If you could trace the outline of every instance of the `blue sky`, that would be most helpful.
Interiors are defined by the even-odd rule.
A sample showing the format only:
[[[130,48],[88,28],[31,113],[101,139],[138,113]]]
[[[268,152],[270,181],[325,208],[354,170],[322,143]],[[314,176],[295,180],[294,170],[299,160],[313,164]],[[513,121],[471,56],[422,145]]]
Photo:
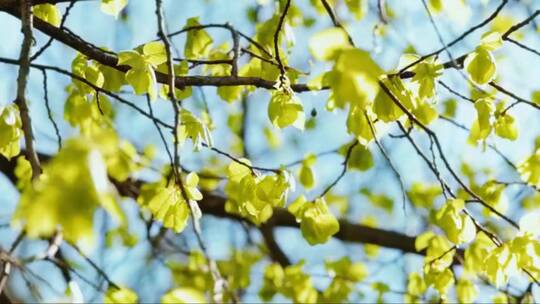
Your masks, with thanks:
[[[314,107],[318,113],[317,129],[302,133],[294,129],[285,129],[282,135],[285,144],[277,151],[269,151],[261,127],[269,126],[266,109],[269,98],[268,92],[257,90],[248,100],[250,107],[248,136],[254,164],[273,167],[301,158],[308,152],[319,152],[338,147],[349,140],[344,122],[346,112],[329,113],[324,110],[327,92],[299,94],[307,114]],[[374,145],[370,148],[376,156],[376,168],[364,173],[348,173],[336,188],[336,193],[350,195],[351,211],[347,218],[356,222],[368,215],[376,215],[386,229],[394,229],[412,235],[417,234],[421,228],[414,212],[409,209],[405,215],[401,207],[399,189],[391,172]],[[379,64],[388,71],[395,67],[404,48],[411,42],[421,54],[441,47],[419,0],[388,1],[398,18],[388,29],[388,36],[377,41],[379,48],[374,48],[372,29],[378,17],[372,13],[360,22],[349,22],[348,27],[359,47],[370,50]],[[75,6],[67,22],[68,27],[95,45],[108,47],[114,51],[131,49],[156,37],[154,2],[145,0],[129,0],[129,21],[122,23],[100,12],[98,1],[90,1]],[[114,280],[131,287],[141,288],[141,300],[154,300],[170,286],[170,277],[159,263],[147,264],[144,258],[149,246],[142,244],[133,249],[119,248],[107,251],[106,256],[95,255]],[[246,18],[245,7],[256,2],[249,0],[164,0],[168,29],[181,29],[188,17],[199,16],[201,23],[230,23],[251,36],[255,30]],[[361,245],[346,244],[333,240],[324,245],[311,247],[299,237],[298,230],[284,228],[277,231],[277,239],[293,262],[305,257],[307,273],[319,273],[323,271],[321,264],[324,258],[337,259],[345,254],[356,260],[365,260]],[[527,98],[532,90],[539,89],[540,69],[530,68],[539,64],[539,59],[511,45],[506,45],[498,54],[500,81],[507,89]],[[500,159],[487,152],[466,145],[467,134],[442,121],[433,126],[452,162],[458,167],[461,157],[479,168],[491,165],[503,180],[517,180],[518,176],[510,173]],[[307,15],[317,18],[316,26],[309,29],[299,27],[294,30],[296,44],[288,56],[290,65],[311,73],[308,79],[328,69],[329,65],[311,62],[306,46],[310,35],[331,25],[327,16],[317,16],[307,0],[295,1]],[[34,69],[31,74],[28,93],[38,149],[46,153],[53,153],[57,150],[54,135],[44,107],[41,74]],[[229,221],[207,218],[204,222],[204,236],[214,258],[225,258],[232,248],[246,246],[242,227]],[[520,137],[515,143],[496,139],[495,144],[516,163],[530,153],[535,131],[540,129],[539,114],[519,105],[512,113],[519,118]],[[414,181],[433,181],[431,175],[406,141],[384,137],[383,141],[408,186]],[[163,150],[153,125],[128,109],[117,106],[117,126],[119,133],[140,149],[151,142]],[[228,105],[219,99],[214,88],[203,88],[218,129],[213,134],[216,146],[226,151],[232,138],[219,128],[225,126],[227,117],[221,113],[238,111],[239,104]],[[49,97],[63,137],[74,136],[78,133],[62,121],[65,87],[71,80],[51,73],[49,77]],[[19,20],[0,12],[0,26],[3,30],[0,57],[17,58],[21,39]],[[474,12],[470,20],[461,26],[451,22],[443,15],[436,18],[447,42],[490,13],[498,1],[491,0],[486,7],[473,0]],[[385,268],[369,281],[381,280],[398,290],[404,290],[402,268],[420,270],[422,258],[411,256]],[[340,172],[342,158],[332,154],[320,159],[316,166],[319,186],[307,194],[313,197]],[[356,193],[360,187],[369,187],[374,191],[388,194],[396,200],[393,213],[389,215],[369,205],[364,197]],[[55,41],[51,47],[37,61],[69,69],[75,52]],[[14,99],[16,88],[15,79],[17,70],[14,66],[0,65],[0,104],[5,105]],[[0,222],[6,222],[17,198],[17,194],[7,181],[0,179],[0,207]],[[475,114],[473,106],[460,102],[457,120],[470,127]],[[481,30],[450,51],[458,56],[473,49],[478,42]],[[442,78],[462,92],[468,91],[457,71],[448,70]],[[51,271],[49,264],[34,265],[36,271],[50,273],[50,282],[62,282],[60,274]],[[201,166],[201,158],[185,150],[184,162],[188,167],[197,168]],[[163,102],[157,105],[157,114],[165,119],[171,119],[171,109]],[[230,37],[227,31],[211,30],[216,45]],[[382,263],[394,260],[399,252],[384,250],[379,259]],[[527,13],[516,5],[507,10],[518,20],[525,18]],[[4,248],[14,234],[0,229],[0,243]],[[260,280],[255,280],[254,286],[247,292],[246,299],[255,301]],[[537,34],[524,37],[527,45],[539,47]],[[273,5],[265,5],[260,16],[267,19],[273,11]],[[126,201],[125,208],[135,218],[136,204]],[[92,288],[82,283],[83,291],[89,300],[93,294]],[[197,97],[187,100],[187,108],[197,109]],[[24,245],[19,252],[38,250],[40,246]],[[50,300],[58,296],[44,287],[44,296]],[[37,46],[41,46],[47,39],[41,34],[36,34]],[[96,230],[103,224],[102,212],[96,215]],[[399,301],[401,295],[387,294],[386,301]],[[440,88],[440,101],[449,96],[444,89]],[[487,300],[492,294],[492,290],[485,290],[481,295]],[[140,223],[131,227],[135,232],[144,229]],[[183,37],[173,41],[181,50]],[[427,148],[424,136],[415,136],[423,145]],[[157,163],[167,161],[162,150]],[[514,210],[509,214],[519,219],[520,210]],[[25,288],[19,277],[16,282],[21,290]],[[316,279],[318,286],[324,286],[324,280]],[[337,14],[347,16],[342,8]],[[381,266],[374,263],[371,271]],[[262,263],[255,272],[262,272]],[[145,102],[139,98],[131,98],[138,102]],[[201,93],[195,89],[195,97]],[[186,240],[194,244],[190,236]],[[398,133],[393,127],[390,132]],[[508,191],[508,197],[515,195]],[[359,288],[366,291],[366,285]]]

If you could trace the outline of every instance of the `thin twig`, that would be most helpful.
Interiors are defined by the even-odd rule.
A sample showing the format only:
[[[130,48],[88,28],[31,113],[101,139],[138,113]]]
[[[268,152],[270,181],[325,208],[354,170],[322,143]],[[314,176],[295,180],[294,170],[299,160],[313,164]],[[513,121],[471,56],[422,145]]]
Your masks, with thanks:
[[[348,162],[352,154],[352,150],[353,150],[355,146],[359,144],[359,140],[355,140],[347,149],[345,158],[342,164],[342,169],[340,173],[331,184],[328,185],[319,196],[319,197],[323,197],[341,180],[344,176],[347,170],[347,168]]]
[[[74,6],[76,2],[81,2],[74,0],[70,0],[70,3],[66,9],[62,17],[59,28],[64,28],[65,23],[67,20],[68,15],[69,15],[71,10]],[[31,62],[35,60],[47,49],[48,49],[54,40],[54,38],[50,37],[48,41],[33,55],[30,59]]]
[[[60,150],[62,146],[62,138],[60,134],[59,128],[56,122],[53,117],[52,111],[50,106],[48,94],[48,79],[46,70],[41,70],[43,77],[43,84],[44,96],[45,104],[49,120],[53,126],[57,138],[58,148]]]
[[[283,11],[279,19],[277,27],[273,37],[274,43],[274,49],[276,61],[277,61],[280,72],[280,76],[279,78],[281,86],[283,86],[285,79],[286,70],[281,58],[280,54],[279,39],[280,34],[283,24],[288,12],[288,10],[290,6],[291,0],[286,0],[285,5],[283,9]]]
[[[321,2],[331,20],[334,25],[335,26],[342,29],[345,33],[351,46],[355,46],[355,44],[352,38],[345,28],[339,21],[336,16],[332,8],[328,2],[327,0],[321,0]]]
[[[406,211],[406,193],[402,178],[399,172],[393,163],[390,157],[382,144],[379,140],[372,122],[367,113],[364,110],[364,115],[367,121],[374,140],[381,153],[387,162],[389,166],[393,172],[400,186],[402,197],[402,207],[405,213]]]
[[[401,69],[397,74],[402,74],[410,68],[421,62],[426,59],[432,56],[437,55],[444,51],[446,49],[451,47],[467,37],[467,36],[471,34],[477,30],[488,24],[497,17],[500,12],[503,8],[508,2],[508,0],[502,0],[500,4],[493,13],[486,18],[486,19],[462,33],[460,36],[453,40],[449,43],[445,45],[441,48],[426,55],[421,56],[420,58],[409,64]]]

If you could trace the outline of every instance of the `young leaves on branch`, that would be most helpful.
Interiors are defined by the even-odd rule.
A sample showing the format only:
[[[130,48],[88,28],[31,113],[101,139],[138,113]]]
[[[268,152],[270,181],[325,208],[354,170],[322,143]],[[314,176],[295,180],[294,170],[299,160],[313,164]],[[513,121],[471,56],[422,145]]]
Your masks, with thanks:
[[[24,190],[13,218],[14,224],[24,229],[28,236],[35,238],[52,236],[58,229],[62,230],[64,238],[68,241],[89,248],[94,242],[93,224],[94,212],[100,207],[104,207],[122,223],[124,219],[124,215],[114,198],[114,192],[108,181],[105,161],[101,152],[88,141],[81,139],[74,139],[67,142],[58,155],[44,166],[43,173],[38,180]]]
[[[300,228],[303,236],[310,245],[322,244],[327,242],[331,237],[339,231],[339,222],[330,211],[324,198],[319,198],[312,202],[307,202],[304,196],[300,196],[287,208],[296,218],[296,219],[300,224]]]
[[[23,133],[21,129],[22,125],[18,108],[15,104],[11,104],[7,106],[0,106],[0,154],[9,159],[19,154],[20,150],[20,140],[22,137]]]
[[[125,51],[118,54],[118,65],[126,65],[132,68],[126,73],[126,80],[133,88],[136,94],[139,95],[148,93],[153,101],[157,96],[157,82],[156,80],[155,71],[159,66],[167,61],[166,49],[163,43],[158,41],[154,41],[146,44],[136,50]]]
[[[267,221],[273,215],[273,208],[278,207],[283,207],[287,199],[288,193],[293,186],[293,180],[289,173],[284,171],[274,174],[260,176],[251,171],[251,163],[246,158],[238,160],[243,163],[233,162],[228,166],[227,173],[228,181],[224,190],[227,195],[227,200],[225,204],[225,210],[230,213],[237,214],[249,220],[258,225]]]
[[[198,175],[193,172],[183,178],[183,190],[177,185],[167,185],[165,180],[154,183],[149,183],[142,186],[140,194],[137,200],[140,205],[150,211],[155,218],[163,223],[164,227],[173,229],[177,233],[182,232],[186,226],[190,215],[189,204],[187,200],[192,201],[197,201],[202,199],[202,194],[197,188],[199,180]],[[181,193],[184,189],[185,193]]]
[[[474,52],[468,55],[465,60],[465,68],[471,79],[475,83],[481,85],[485,84],[493,80],[496,76],[497,68],[494,55],[491,53],[495,50],[501,47],[502,43],[501,35],[497,32],[488,32],[482,36],[481,42]]]

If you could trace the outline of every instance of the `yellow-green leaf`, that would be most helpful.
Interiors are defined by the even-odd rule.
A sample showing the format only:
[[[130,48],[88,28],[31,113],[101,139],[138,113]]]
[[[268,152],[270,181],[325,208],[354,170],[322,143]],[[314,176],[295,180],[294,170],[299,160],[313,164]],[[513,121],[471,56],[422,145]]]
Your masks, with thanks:
[[[176,288],[167,292],[166,294],[161,297],[161,303],[165,304],[186,303],[184,304],[193,303],[207,303],[207,300],[202,292],[193,288],[187,287],[179,287],[181,288]]]
[[[20,117],[18,108],[15,104],[11,104],[5,107],[0,106],[0,154],[9,159],[19,154],[20,150],[20,146],[19,142],[23,134],[21,129],[22,123]]]
[[[110,287],[107,291],[104,296],[103,302],[106,304],[117,304],[138,303],[138,297],[136,293],[130,289],[124,287],[118,288],[114,287]]]
[[[496,66],[495,59],[491,52],[485,48],[480,47],[475,50],[472,54],[469,54],[465,60],[465,68],[470,77],[473,82],[480,85],[485,84],[493,80],[496,75],[497,68]]]
[[[197,29],[188,31],[184,50],[184,54],[186,58],[191,59],[195,59],[202,58],[207,56],[211,48],[213,41],[210,35],[203,29]],[[200,26],[199,19],[198,17],[188,18],[185,28],[192,27]]]
[[[301,130],[304,130],[305,119],[305,115],[302,104],[298,98],[290,93],[283,90],[278,90],[273,92],[268,108],[268,115],[273,125],[279,128],[284,128],[291,125]]]
[[[146,184],[142,186],[139,196],[137,200],[139,204],[151,211],[155,218],[156,219],[163,222],[164,227],[171,228],[177,233],[182,232],[188,223],[189,215],[189,211],[188,202],[184,199],[180,190],[174,185],[166,186],[161,183],[157,183],[155,184]]]
[[[518,132],[515,120],[512,116],[511,116],[507,114],[499,116],[494,125],[495,129],[495,133],[499,136],[513,141],[517,139],[518,135]]]
[[[317,199],[315,202],[306,204],[302,210],[300,226],[303,237],[307,240],[309,244],[313,245],[325,243],[336,233],[339,231],[339,224],[337,220],[330,212],[324,199]]]
[[[522,179],[528,183],[537,187],[540,187],[540,147],[529,157],[524,161],[520,163],[518,167],[518,171],[520,174]]]
[[[22,194],[13,219],[16,225],[23,226],[28,236],[33,237],[49,237],[55,233],[58,227],[62,228],[64,238],[68,241],[89,248],[93,243],[93,219],[95,210],[101,205],[105,206],[106,198],[109,209],[114,202],[107,199],[110,189],[107,177],[106,167],[101,153],[93,147],[86,139],[73,139],[66,142],[64,146],[56,156],[44,166],[43,173],[38,180],[33,183],[31,187],[26,188]]]
[[[167,61],[167,57],[166,48],[162,41],[153,41],[144,45],[142,50],[146,61],[154,65],[155,66],[157,66]]]
[[[462,303],[473,303],[476,298],[477,298],[478,294],[478,289],[471,280],[467,279],[459,279],[456,285],[456,293],[458,301]]]
[[[339,51],[350,46],[347,35],[343,29],[336,27],[322,31],[316,34],[310,39],[309,46],[309,50],[315,59],[320,60],[332,60],[336,58]]]
[[[61,21],[60,12],[59,14],[58,8],[54,5],[52,4],[46,3],[44,4],[40,4],[36,5],[32,8],[34,16],[57,27],[60,25]]]
[[[101,0],[101,11],[105,13],[113,16],[117,18],[120,12],[127,6],[128,2],[128,0]]]

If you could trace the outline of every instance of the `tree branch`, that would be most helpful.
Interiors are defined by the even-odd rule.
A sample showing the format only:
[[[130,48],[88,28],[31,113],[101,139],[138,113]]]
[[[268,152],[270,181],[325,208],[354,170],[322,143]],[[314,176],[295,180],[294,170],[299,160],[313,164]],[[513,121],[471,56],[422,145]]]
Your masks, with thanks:
[[[367,243],[402,251],[406,253],[425,254],[424,252],[417,252],[414,245],[415,241],[415,237],[392,231],[385,230],[352,223],[343,219],[339,221],[340,223],[340,230],[334,237],[345,242],[358,243]],[[203,199],[200,204],[201,211],[206,214],[238,221],[246,221],[243,218],[225,211],[225,204],[226,198],[215,193],[203,192]],[[283,208],[275,208],[272,217],[268,222],[273,228],[282,227],[298,228],[300,227],[293,215]],[[140,188],[145,182],[140,180],[130,180],[122,182],[111,180],[120,194],[127,197],[135,198],[138,196]],[[16,159],[8,160],[0,156],[0,171],[14,184],[18,181],[14,173],[16,163]],[[40,154],[40,158],[45,161],[51,158],[48,155]]]
[[[118,58],[115,53],[103,50],[84,40],[73,32],[66,28],[61,29],[41,20],[37,18],[35,20],[35,28],[83,54],[89,58],[98,62],[116,69],[123,72],[127,72],[130,68],[129,66],[117,66]],[[216,76],[177,76],[175,79],[175,86],[180,89],[191,86],[254,86],[259,88],[274,89],[275,82],[261,78],[255,77]],[[292,84],[291,89],[296,92],[304,92],[314,90],[306,84]],[[156,71],[156,80],[160,83],[167,84],[169,79],[168,75]],[[0,10],[3,10],[20,19],[20,14],[10,6],[6,7],[0,4]]]
[[[33,18],[31,4],[29,0],[20,1],[20,11],[22,27],[22,31],[24,36],[21,48],[19,60],[19,72],[17,80],[17,96],[15,102],[19,108],[26,149],[26,157],[30,163],[32,170],[32,179],[36,179],[41,173],[40,163],[34,146],[34,138],[31,123],[31,119],[26,101],[25,93],[27,85],[27,80],[30,69],[30,52],[33,40],[32,29]]]

